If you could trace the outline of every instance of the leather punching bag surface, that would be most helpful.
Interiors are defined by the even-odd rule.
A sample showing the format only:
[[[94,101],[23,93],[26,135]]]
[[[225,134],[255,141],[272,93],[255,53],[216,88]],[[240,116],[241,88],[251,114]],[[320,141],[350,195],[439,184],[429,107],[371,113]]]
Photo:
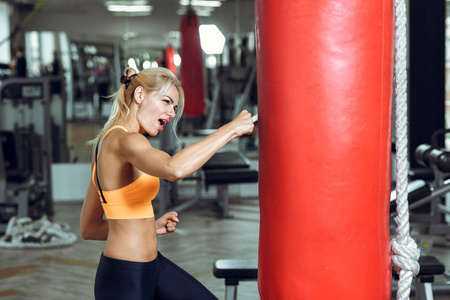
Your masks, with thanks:
[[[334,0],[256,0],[256,22],[260,151],[259,160],[260,233],[258,271],[259,291],[262,300],[322,299],[367,299],[390,300],[391,286],[391,269],[389,223],[390,172],[394,18],[392,0],[362,1]]]
[[[199,18],[193,9],[188,9],[186,15],[182,17],[181,26],[181,45],[180,49],[181,63],[181,81],[185,96],[185,104],[183,114],[189,117],[195,117],[203,115],[205,110],[204,95],[204,88],[203,65],[202,50],[200,45],[199,30]]]

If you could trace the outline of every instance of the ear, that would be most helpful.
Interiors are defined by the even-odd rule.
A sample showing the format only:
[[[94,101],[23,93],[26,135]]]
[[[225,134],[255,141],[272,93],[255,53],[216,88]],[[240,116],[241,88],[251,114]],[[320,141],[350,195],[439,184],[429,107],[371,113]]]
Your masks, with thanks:
[[[140,105],[142,102],[144,98],[144,90],[142,86],[139,86],[135,88],[133,96],[134,97],[134,101],[136,101],[136,104]]]

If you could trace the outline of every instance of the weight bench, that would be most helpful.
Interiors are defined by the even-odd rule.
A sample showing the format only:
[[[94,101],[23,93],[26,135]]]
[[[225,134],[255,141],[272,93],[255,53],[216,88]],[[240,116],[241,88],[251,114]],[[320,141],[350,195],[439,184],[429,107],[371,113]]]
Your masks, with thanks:
[[[217,198],[223,209],[223,217],[228,218],[232,217],[229,213],[229,195],[228,186],[231,184],[251,183],[258,182],[258,171],[250,169],[250,161],[241,152],[231,151],[221,152],[214,154],[202,168],[204,177],[204,181],[206,188],[211,185],[217,186]]]
[[[218,259],[213,266],[213,273],[216,278],[224,278],[226,287],[225,296],[225,300],[237,300],[237,287],[240,281],[248,281],[257,280],[258,276],[258,263],[256,259]],[[413,284],[415,292],[415,300],[433,300],[433,295],[432,284],[434,281],[434,276],[443,274],[445,271],[445,267],[435,256],[422,256],[419,258],[420,270],[418,274],[414,279]],[[398,280],[398,276],[393,266],[393,277]],[[393,287],[393,292],[396,292],[396,287]]]
[[[237,300],[237,287],[240,281],[252,281],[257,280],[258,276],[258,263],[256,259],[219,259],[214,263],[213,268],[213,273],[216,278],[224,278],[226,287],[225,296],[225,300]]]
[[[203,166],[198,173],[201,175],[186,178],[186,180],[197,180],[196,193],[194,197],[170,209],[180,212],[195,204],[201,200],[201,195],[203,184],[207,190],[209,186],[214,185],[217,187],[217,200],[222,209],[223,217],[228,218],[232,217],[229,213],[229,195],[228,186],[231,184],[251,183],[258,182],[258,171],[250,168],[250,161],[241,152],[233,151],[227,151],[225,152],[219,152],[213,155]],[[161,202],[162,196],[160,202],[164,208],[161,212],[161,214],[168,212],[165,208],[165,203]]]
[[[434,281],[434,276],[443,274],[445,271],[445,267],[436,257],[432,256],[421,256],[419,259],[420,269],[419,273],[414,280],[414,285],[416,293],[416,300],[433,300],[433,295],[432,284]]]
[[[415,300],[434,300],[433,292],[433,288],[432,284],[434,281],[434,276],[443,274],[445,271],[445,267],[436,257],[432,256],[421,256],[419,259],[420,270],[416,277],[415,277],[413,281],[413,285],[415,293]],[[393,266],[393,277],[398,280],[399,278]],[[397,287],[394,287],[393,291],[396,291]]]

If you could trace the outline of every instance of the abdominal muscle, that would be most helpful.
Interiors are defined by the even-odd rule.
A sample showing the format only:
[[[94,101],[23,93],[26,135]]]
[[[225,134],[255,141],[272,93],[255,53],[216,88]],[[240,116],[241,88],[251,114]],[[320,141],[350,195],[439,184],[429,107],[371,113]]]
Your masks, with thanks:
[[[144,219],[109,220],[108,221],[109,230],[105,248],[103,254],[107,257],[123,260],[139,262],[148,262],[154,260],[157,256],[158,251],[157,246],[155,219],[153,218],[146,218]]]

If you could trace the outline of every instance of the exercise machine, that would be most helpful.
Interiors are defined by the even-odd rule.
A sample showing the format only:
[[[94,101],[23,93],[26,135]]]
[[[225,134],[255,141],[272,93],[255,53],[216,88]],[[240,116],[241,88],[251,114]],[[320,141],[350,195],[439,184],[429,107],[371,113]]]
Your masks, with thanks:
[[[44,214],[50,217],[54,215],[51,182],[51,162],[56,161],[66,161],[68,157],[66,141],[65,114],[64,96],[51,95],[56,83],[63,85],[63,77],[43,77],[41,78],[14,78],[3,81],[0,90],[0,136],[1,140],[0,171],[0,232],[5,230],[7,221],[11,216],[39,218]]]
[[[258,182],[258,171],[252,168],[249,160],[242,152],[236,151],[223,151],[215,154],[204,165],[201,169],[185,180],[195,180],[195,194],[189,199],[180,199],[177,194],[177,188],[176,183],[171,183],[167,181],[163,181],[162,188],[162,192],[159,197],[159,210],[161,215],[170,210],[174,210],[178,212],[182,211],[196,204],[203,199],[201,195],[203,188],[207,189],[211,186],[215,186],[217,190],[217,196],[214,200],[219,204],[221,209],[223,218],[233,218],[229,211],[229,186],[233,184],[241,184]],[[169,208],[170,203],[175,202],[182,202],[174,207]]]
[[[409,203],[409,207],[411,211],[411,220],[417,222],[426,223],[430,234],[450,235],[450,226],[448,222],[450,215],[450,205],[446,201],[446,196],[450,191],[450,151],[438,146],[438,138],[444,134],[450,132],[448,129],[440,129],[433,133],[431,144],[425,144],[419,145],[415,151],[415,159],[421,165],[427,168],[431,168],[433,172],[433,179],[430,183],[424,180],[416,180],[411,182],[408,186],[413,186],[411,192],[417,193],[419,191],[427,193],[421,197],[411,196]],[[417,212],[419,207],[423,209],[425,207],[426,212]],[[417,184],[422,181],[422,187],[418,188]]]

